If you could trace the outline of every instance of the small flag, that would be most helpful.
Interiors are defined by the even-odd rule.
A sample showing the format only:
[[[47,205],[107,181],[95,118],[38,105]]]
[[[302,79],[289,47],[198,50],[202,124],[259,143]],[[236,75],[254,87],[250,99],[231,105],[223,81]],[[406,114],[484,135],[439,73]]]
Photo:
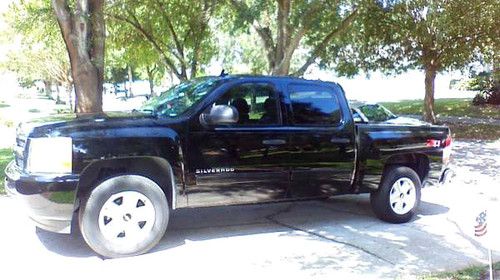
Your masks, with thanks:
[[[482,212],[476,217],[476,225],[474,226],[475,232],[475,236],[478,237],[484,236],[487,232],[487,214],[486,210]]]

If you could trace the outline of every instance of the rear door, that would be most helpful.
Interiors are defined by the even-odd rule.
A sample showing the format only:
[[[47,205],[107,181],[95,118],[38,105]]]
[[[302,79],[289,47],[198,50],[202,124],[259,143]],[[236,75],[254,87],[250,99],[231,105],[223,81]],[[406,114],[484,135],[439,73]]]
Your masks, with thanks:
[[[349,110],[341,110],[348,107],[340,87],[334,84],[319,84],[315,82],[294,82],[287,85],[287,100],[289,113],[288,124],[290,128],[291,182],[289,197],[307,197],[328,196],[343,192],[350,188],[354,169],[355,155],[354,148],[355,144],[354,133],[354,127]]]

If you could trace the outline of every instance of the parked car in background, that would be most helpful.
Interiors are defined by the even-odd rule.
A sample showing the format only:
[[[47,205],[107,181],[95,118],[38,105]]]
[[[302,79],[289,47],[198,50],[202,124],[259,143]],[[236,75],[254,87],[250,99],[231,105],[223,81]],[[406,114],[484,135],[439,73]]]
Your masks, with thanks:
[[[375,123],[398,124],[431,125],[423,121],[417,119],[399,116],[393,113],[382,105],[374,103],[366,103],[358,101],[348,101],[352,109],[353,117],[356,123]]]

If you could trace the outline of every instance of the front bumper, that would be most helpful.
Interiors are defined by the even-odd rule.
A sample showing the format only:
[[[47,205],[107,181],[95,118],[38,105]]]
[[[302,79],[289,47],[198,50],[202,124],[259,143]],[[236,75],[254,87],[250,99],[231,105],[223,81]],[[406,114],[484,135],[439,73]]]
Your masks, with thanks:
[[[71,223],[75,207],[76,188],[79,180],[79,176],[74,174],[64,175],[51,174],[35,175],[24,173],[12,160],[5,170],[6,177],[5,182],[5,188],[8,194],[14,197],[23,203],[27,211],[28,215],[38,227],[49,231],[61,233],[71,233]]]

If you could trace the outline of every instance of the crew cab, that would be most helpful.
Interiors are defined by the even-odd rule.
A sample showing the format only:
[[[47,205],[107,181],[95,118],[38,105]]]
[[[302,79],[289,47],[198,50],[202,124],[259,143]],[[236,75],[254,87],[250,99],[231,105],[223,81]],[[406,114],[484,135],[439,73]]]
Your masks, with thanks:
[[[417,212],[423,184],[436,184],[445,177],[450,155],[451,136],[448,127],[420,123],[414,124],[375,123],[354,118],[342,87],[336,83],[285,77],[257,76],[200,77],[180,84],[149,101],[142,109],[124,115],[108,114],[38,125],[22,124],[18,127],[14,160],[6,167],[6,190],[25,202],[31,219],[42,229],[63,233],[80,230],[84,239],[93,250],[104,257],[132,256],[146,252],[157,244],[166,231],[170,215],[177,209],[185,207],[198,207],[321,198],[344,194],[370,193],[373,212],[382,220],[393,223],[408,222]]]

